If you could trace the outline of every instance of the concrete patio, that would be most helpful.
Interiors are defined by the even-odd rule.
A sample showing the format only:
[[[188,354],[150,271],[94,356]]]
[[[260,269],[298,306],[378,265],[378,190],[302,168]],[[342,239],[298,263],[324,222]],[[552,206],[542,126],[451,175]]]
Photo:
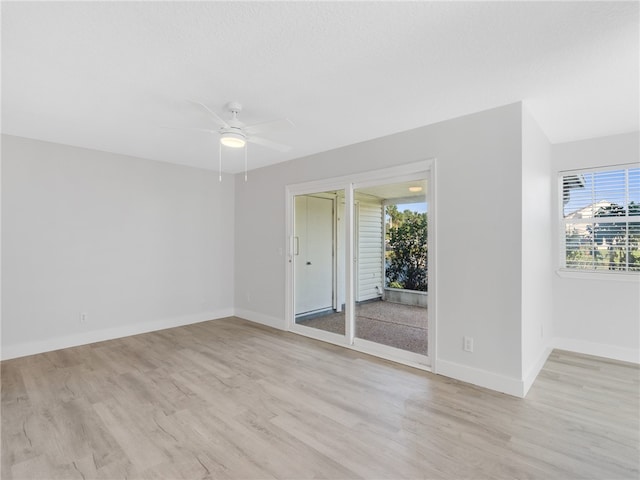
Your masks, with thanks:
[[[360,303],[356,305],[356,337],[416,353],[426,354],[428,334],[427,329],[427,308],[410,305],[406,305],[379,300]],[[345,331],[345,316],[344,312],[329,312],[325,314],[295,320],[299,324],[343,335]]]

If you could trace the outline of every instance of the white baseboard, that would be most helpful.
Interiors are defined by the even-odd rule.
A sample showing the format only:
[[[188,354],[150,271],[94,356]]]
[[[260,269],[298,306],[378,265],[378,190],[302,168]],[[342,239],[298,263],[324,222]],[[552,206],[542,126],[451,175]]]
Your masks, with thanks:
[[[437,359],[437,374],[456,379],[468,383],[522,398],[525,395],[524,382],[520,379],[497,374],[492,372],[463,365],[441,359]]]
[[[10,345],[3,345],[0,354],[0,359],[5,360],[72,347],[134,335],[217,319],[233,316],[234,310],[230,308],[212,312],[207,312],[163,319],[152,321],[97,330],[56,337],[49,339]]]
[[[584,354],[602,357],[610,359],[633,363],[640,364],[640,350],[629,348],[580,340],[555,337],[552,341],[553,348]]]
[[[265,314],[249,310],[243,309],[235,309],[235,316],[257,323],[281,330],[286,330],[287,328],[286,322],[284,318],[273,317]]]

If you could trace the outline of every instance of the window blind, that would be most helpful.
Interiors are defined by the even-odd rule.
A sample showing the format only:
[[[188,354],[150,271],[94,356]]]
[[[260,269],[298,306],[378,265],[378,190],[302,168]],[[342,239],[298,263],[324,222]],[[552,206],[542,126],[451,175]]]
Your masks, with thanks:
[[[592,271],[640,272],[640,168],[619,168],[590,171],[586,170],[566,172],[562,172],[560,176],[563,204],[562,212],[563,234],[564,268]]]

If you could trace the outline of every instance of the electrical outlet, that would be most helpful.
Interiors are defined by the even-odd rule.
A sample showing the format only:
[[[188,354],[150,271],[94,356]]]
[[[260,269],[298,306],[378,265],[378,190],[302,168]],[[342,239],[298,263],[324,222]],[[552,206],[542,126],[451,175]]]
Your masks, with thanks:
[[[473,352],[474,346],[474,341],[473,337],[470,337],[467,336],[463,337],[463,347],[464,351],[471,352]]]
[[[88,316],[86,312],[81,312],[79,316],[79,322],[83,324],[87,322],[87,318]]]

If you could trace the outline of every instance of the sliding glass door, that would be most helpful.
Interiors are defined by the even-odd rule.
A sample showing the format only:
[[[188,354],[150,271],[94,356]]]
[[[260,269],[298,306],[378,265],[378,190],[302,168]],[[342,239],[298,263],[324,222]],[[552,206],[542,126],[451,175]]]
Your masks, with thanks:
[[[372,173],[355,178],[289,186],[287,196],[288,224],[288,289],[287,314],[290,331],[416,366],[429,365],[429,357],[435,344],[430,337],[428,312],[432,310],[433,268],[429,268],[429,259],[433,254],[433,198],[429,167],[431,163],[425,161],[415,165],[385,175]]]

